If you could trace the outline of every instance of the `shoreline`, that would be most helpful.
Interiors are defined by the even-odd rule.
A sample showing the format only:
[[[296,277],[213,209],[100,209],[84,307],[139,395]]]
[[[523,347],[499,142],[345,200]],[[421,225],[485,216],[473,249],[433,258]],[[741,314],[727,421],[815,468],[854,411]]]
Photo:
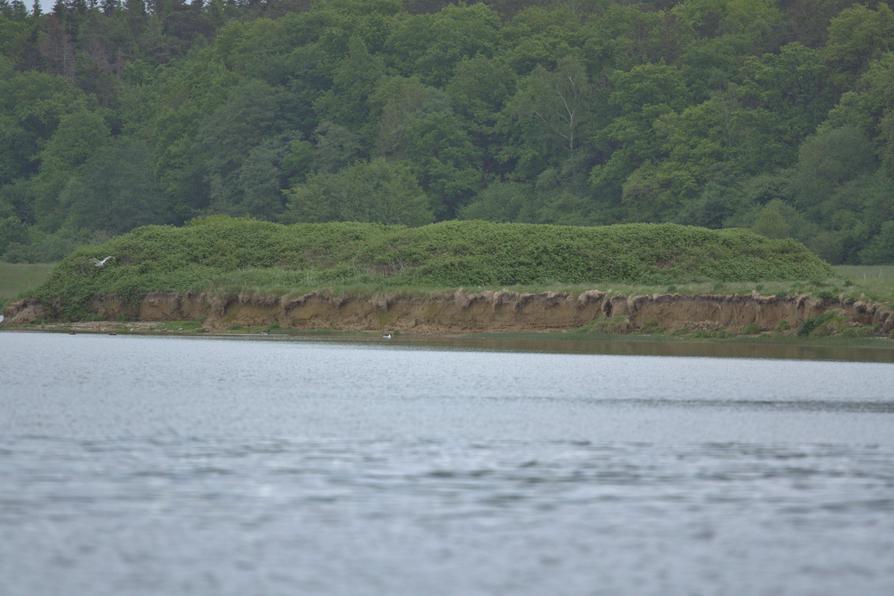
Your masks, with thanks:
[[[113,295],[93,296],[83,314],[71,321],[63,317],[63,304],[24,298],[7,306],[4,312],[7,326],[34,324],[108,325],[117,320],[135,327],[158,326],[216,332],[247,328],[264,328],[268,331],[291,330],[326,330],[358,332],[402,332],[422,334],[580,330],[611,335],[680,333],[710,336],[777,334],[807,336],[841,335],[854,337],[873,336],[894,337],[894,312],[889,306],[843,296],[733,294],[668,294],[618,295],[595,289],[576,292],[562,291],[521,292],[502,289],[474,292],[461,289],[414,294],[397,292],[363,295],[322,290],[296,295],[241,293],[151,292],[129,299]]]
[[[595,333],[579,329],[528,331],[433,333],[396,332],[390,340],[373,331],[345,331],[326,329],[296,329],[269,331],[258,329],[232,329],[224,331],[205,331],[193,321],[160,323],[150,322],[91,321],[72,323],[51,323],[2,326],[0,333],[47,333],[77,335],[112,335],[167,338],[255,341],[286,341],[382,347],[562,354],[635,356],[698,357],[894,363],[894,340],[884,337],[852,337],[832,336],[807,338],[789,335],[736,335],[709,337],[681,334],[643,334],[612,335]]]
[[[150,292],[128,301],[113,295],[93,296],[82,320],[64,321],[62,305],[25,298],[7,306],[4,330],[49,332],[288,341],[309,341],[433,348],[595,354],[840,360],[894,363],[894,313],[888,305],[840,296],[735,294],[659,294],[621,295],[598,290],[525,292],[505,290],[466,291],[459,290],[418,293],[391,292],[366,295],[325,290],[296,295],[237,293]]]

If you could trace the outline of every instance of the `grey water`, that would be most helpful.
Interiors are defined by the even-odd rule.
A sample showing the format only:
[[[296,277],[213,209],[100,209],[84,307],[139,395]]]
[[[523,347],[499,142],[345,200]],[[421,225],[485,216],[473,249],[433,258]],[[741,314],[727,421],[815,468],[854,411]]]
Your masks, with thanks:
[[[836,594],[894,594],[894,364],[873,363],[469,351],[383,345],[13,333],[0,333],[0,595],[109,594]]]

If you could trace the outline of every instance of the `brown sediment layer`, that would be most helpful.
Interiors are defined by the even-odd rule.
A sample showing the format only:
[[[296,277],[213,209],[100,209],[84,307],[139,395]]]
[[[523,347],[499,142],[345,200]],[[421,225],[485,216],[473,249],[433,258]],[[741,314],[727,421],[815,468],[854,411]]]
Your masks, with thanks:
[[[724,330],[732,333],[762,331],[797,330],[804,322],[833,310],[845,325],[864,326],[879,334],[890,334],[894,328],[894,313],[878,305],[846,298],[820,299],[806,296],[786,297],[753,295],[688,295],[662,294],[631,296],[609,296],[597,289],[577,294],[558,292],[520,293],[510,291],[456,292],[424,295],[384,294],[363,297],[316,291],[296,297],[246,294],[228,295],[197,293],[148,293],[137,304],[129,304],[114,296],[99,296],[90,301],[91,314],[99,319],[156,322],[200,319],[208,331],[239,327],[276,326],[295,329],[388,330],[420,332],[560,330],[590,325],[611,332]],[[10,304],[5,311],[10,323],[16,324],[55,319],[52,309],[31,299]]]

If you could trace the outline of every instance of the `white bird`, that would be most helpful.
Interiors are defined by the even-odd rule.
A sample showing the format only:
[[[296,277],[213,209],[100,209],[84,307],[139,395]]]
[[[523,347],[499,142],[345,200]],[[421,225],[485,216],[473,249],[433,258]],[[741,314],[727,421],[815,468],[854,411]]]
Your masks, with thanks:
[[[390,333],[386,333],[382,335],[383,339],[390,339],[392,338],[392,334]]]
[[[6,318],[2,315],[0,315],[0,324],[2,324],[5,319]]]
[[[101,259],[94,258],[92,259],[94,264],[97,268],[101,268],[105,266],[107,262],[114,258],[113,256],[106,256],[106,257],[100,260]]]

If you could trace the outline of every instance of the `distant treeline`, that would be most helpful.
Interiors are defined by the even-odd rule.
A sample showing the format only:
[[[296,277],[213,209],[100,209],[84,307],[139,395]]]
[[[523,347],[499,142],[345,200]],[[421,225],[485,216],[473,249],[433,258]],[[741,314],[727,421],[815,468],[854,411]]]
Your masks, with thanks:
[[[714,227],[747,227],[771,237],[799,239],[831,262],[894,263],[894,19],[893,2],[838,0],[502,0],[475,4],[418,0],[225,1],[59,0],[50,14],[15,1],[0,0],[0,258],[17,261],[58,259],[82,242],[96,242],[148,223],[180,224],[200,215],[225,214],[291,223],[345,220],[416,225],[453,218],[584,225],[629,222],[672,222]]]

